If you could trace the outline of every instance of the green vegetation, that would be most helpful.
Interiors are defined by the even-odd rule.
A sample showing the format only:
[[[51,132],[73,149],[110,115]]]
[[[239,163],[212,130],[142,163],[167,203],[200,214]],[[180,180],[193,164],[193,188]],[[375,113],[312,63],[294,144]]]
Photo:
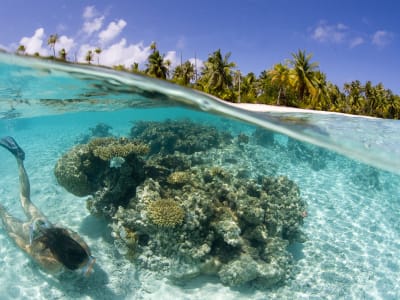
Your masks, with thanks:
[[[125,65],[113,66],[115,70],[144,74],[153,77],[166,80],[211,94],[227,101],[276,105],[281,105],[302,108],[347,113],[385,118],[400,119],[400,96],[385,88],[382,83],[374,85],[369,80],[364,84],[357,80],[344,84],[342,89],[327,80],[326,74],[319,69],[319,63],[311,61],[313,55],[303,50],[291,54],[291,58],[282,63],[277,63],[269,70],[263,71],[258,77],[251,72],[244,76],[236,67],[236,63],[230,61],[230,53],[222,54],[220,49],[213,52],[204,63],[201,69],[197,70],[196,65],[189,61],[184,62],[172,69],[171,62],[165,59],[165,55],[160,53],[155,42],[150,45],[152,52],[147,59],[146,68],[141,70],[137,61],[128,69]],[[53,51],[53,55],[47,58],[63,61],[67,61],[67,54],[65,49],[61,49],[56,57],[55,46],[58,40],[58,34],[52,34],[48,40],[48,45]],[[96,58],[99,66],[102,49],[96,48],[87,52],[85,59],[89,65]],[[20,45],[15,52],[20,55],[26,55],[25,45]],[[36,52],[34,56],[40,56]]]

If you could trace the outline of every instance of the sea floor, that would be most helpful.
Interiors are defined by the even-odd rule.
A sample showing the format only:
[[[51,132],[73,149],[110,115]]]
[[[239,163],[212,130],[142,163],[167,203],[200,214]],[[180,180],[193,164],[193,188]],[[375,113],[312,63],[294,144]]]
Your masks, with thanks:
[[[127,135],[134,119],[151,119],[158,114],[151,110],[144,110],[134,116],[128,112],[74,114],[41,118],[1,121],[0,126],[0,136],[13,135],[26,152],[26,168],[30,177],[32,200],[49,218],[52,222],[64,225],[80,233],[89,244],[97,261],[95,272],[89,279],[66,278],[59,280],[43,273],[9,238],[3,228],[0,229],[0,266],[2,273],[0,280],[0,299],[208,299],[400,299],[400,284],[398,278],[400,271],[400,201],[399,196],[400,176],[375,169],[335,154],[327,154],[323,168],[317,168],[308,162],[294,158],[293,154],[273,148],[256,145],[245,145],[243,152],[247,158],[246,164],[250,171],[265,166],[274,174],[287,176],[299,185],[302,197],[307,203],[308,216],[305,220],[303,230],[307,237],[306,242],[292,245],[290,249],[295,259],[294,276],[284,285],[271,290],[257,291],[247,288],[231,288],[224,286],[214,277],[200,277],[180,285],[158,278],[157,274],[147,271],[138,271],[133,264],[125,259],[114,246],[107,223],[90,215],[86,208],[85,198],[78,198],[67,192],[57,184],[53,171],[56,161],[90,128],[103,121],[113,126],[113,133],[117,135]],[[7,151],[0,149],[0,201],[13,215],[24,218],[18,201],[19,189],[16,162]],[[212,122],[235,132],[253,130],[248,126],[237,125],[214,118]],[[185,113],[179,111],[163,112],[163,117],[176,118],[185,117]],[[287,143],[287,137],[279,136],[278,141],[282,150]],[[193,115],[193,120],[204,121],[203,115]],[[223,150],[214,150],[215,157],[224,155]]]

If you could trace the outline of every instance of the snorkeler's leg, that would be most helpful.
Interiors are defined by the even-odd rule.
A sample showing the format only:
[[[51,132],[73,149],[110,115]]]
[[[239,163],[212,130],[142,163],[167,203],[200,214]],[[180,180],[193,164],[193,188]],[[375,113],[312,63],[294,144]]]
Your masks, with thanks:
[[[21,147],[20,147],[14,139],[13,137],[8,136],[0,139],[0,145],[12,153],[17,159],[24,160],[25,158],[25,154]]]
[[[13,137],[8,136],[0,139],[0,145],[6,149],[13,154],[17,161],[19,172],[20,190],[20,194],[21,204],[25,212],[29,219],[30,219],[37,214],[41,215],[40,211],[31,203],[30,198],[30,186],[28,177],[26,171],[24,167],[23,161],[25,158],[25,154],[21,147],[18,144]]]
[[[10,237],[15,241],[18,246],[25,250],[29,242],[29,236],[27,228],[27,224],[24,223],[19,220],[8,213],[4,207],[0,204],[0,217],[2,221],[4,228],[7,232]]]
[[[30,220],[38,219],[43,219],[47,221],[47,219],[41,211],[31,202],[30,197],[30,186],[29,179],[22,160],[18,158],[17,159],[18,169],[19,173],[20,191],[20,195],[21,205],[26,215]]]

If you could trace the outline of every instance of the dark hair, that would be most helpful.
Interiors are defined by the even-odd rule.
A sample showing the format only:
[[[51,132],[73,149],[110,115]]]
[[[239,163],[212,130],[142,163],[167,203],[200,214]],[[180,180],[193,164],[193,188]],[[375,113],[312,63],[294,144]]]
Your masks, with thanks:
[[[66,230],[62,228],[53,227],[49,228],[41,229],[42,235],[39,239],[51,252],[59,262],[60,262],[67,268],[71,270],[76,270],[87,258],[88,260],[88,255],[84,248],[76,241],[72,238],[70,236]]]

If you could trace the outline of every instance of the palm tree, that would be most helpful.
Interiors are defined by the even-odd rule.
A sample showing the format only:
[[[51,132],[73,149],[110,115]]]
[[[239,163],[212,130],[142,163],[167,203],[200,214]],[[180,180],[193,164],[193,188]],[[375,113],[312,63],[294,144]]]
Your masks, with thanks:
[[[160,53],[158,50],[154,50],[154,52],[153,53],[149,55],[148,59],[147,68],[145,72],[145,73],[149,75],[157,78],[166,79],[168,75],[168,68],[167,64],[164,60],[164,56],[160,55]]]
[[[59,52],[59,56],[61,60],[66,61],[67,52],[66,51],[63,47]]]
[[[310,108],[314,109],[323,110],[329,110],[331,106],[331,101],[329,93],[328,84],[326,80],[326,75],[323,73],[319,71],[318,70],[315,74],[315,92],[312,96],[310,103]]]
[[[256,102],[257,94],[257,79],[254,73],[250,71],[246,76],[245,75],[241,81],[241,91],[242,97],[241,97],[244,101],[245,102],[252,102],[252,103]]]
[[[332,111],[339,112],[343,110],[343,106],[345,105],[345,97],[344,93],[342,93],[339,87],[329,82],[328,82],[327,86],[330,102],[330,106],[329,110]]]
[[[55,44],[57,43],[58,39],[58,35],[56,34],[52,34],[48,39],[47,43],[53,51],[53,56],[55,59]]]
[[[131,71],[134,73],[138,73],[140,72],[139,67],[139,63],[135,62],[134,62],[131,67]]]
[[[157,47],[156,42],[153,41],[150,46],[150,48],[153,52],[154,53],[157,49]]]
[[[93,60],[93,54],[92,50],[88,50],[87,54],[86,54],[85,59],[89,65],[90,63],[91,65],[91,61]]]
[[[312,54],[308,54],[304,51],[300,50],[296,53],[292,53],[292,60],[288,61],[292,65],[291,78],[291,82],[297,93],[299,99],[302,103],[305,99],[305,96],[315,96],[316,91],[315,86],[316,85],[315,78],[315,73],[318,67],[318,62],[311,63]]]
[[[20,54],[24,55],[26,51],[26,47],[25,46],[21,44],[22,45],[18,45],[20,46],[18,47],[16,52],[18,53],[16,54]]]
[[[257,101],[261,103],[270,104],[275,104],[277,100],[277,96],[279,92],[278,86],[274,83],[272,83],[271,76],[269,72],[270,71],[265,70],[260,73],[256,83],[257,95]],[[285,97],[285,103],[287,106],[289,101],[287,93],[289,91],[284,91],[286,92]]]
[[[204,67],[202,71],[202,76],[200,80],[201,84],[206,92],[216,95],[224,99],[231,96],[232,92],[231,90],[233,85],[232,70],[236,65],[235,63],[229,61],[231,53],[227,53],[223,58],[220,48],[213,53],[213,54],[209,56],[207,61],[204,63]]]
[[[361,113],[365,100],[362,94],[363,92],[363,88],[360,81],[356,80],[349,83],[345,83],[344,86],[344,90],[346,101],[346,105],[344,108],[344,112],[349,113],[357,114]]]
[[[242,84],[243,80],[242,75],[240,70],[236,70],[233,75],[233,86],[236,91],[237,89],[237,102],[240,103],[241,103],[242,99],[242,92],[243,88]]]
[[[187,86],[191,83],[194,78],[194,68],[193,64],[189,61],[186,61],[186,62],[176,67],[173,73],[173,77],[172,80],[177,83],[182,85]]]
[[[97,55],[97,63],[99,66],[99,61],[100,55],[102,51],[103,50],[99,47],[97,47],[94,51]]]
[[[272,70],[268,71],[268,74],[271,78],[271,82],[276,84],[277,85],[279,90],[276,104],[280,106],[280,102],[282,95],[286,100],[286,89],[289,85],[290,80],[290,74],[288,66],[280,63],[276,64]],[[283,104],[286,105],[286,103]]]

